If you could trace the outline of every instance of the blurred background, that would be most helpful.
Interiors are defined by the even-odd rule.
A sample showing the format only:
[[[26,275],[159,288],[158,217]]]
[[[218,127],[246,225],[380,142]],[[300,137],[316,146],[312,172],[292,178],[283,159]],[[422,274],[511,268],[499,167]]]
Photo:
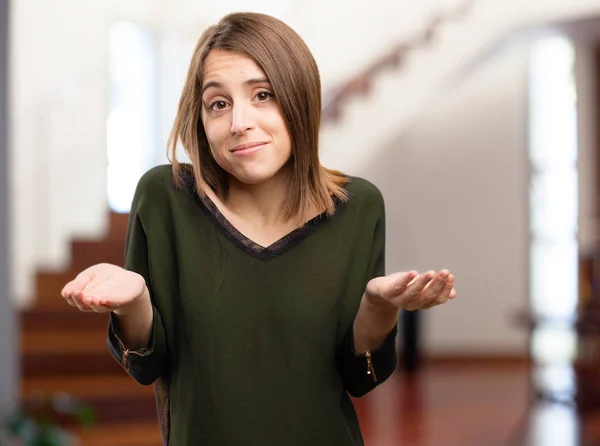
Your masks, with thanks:
[[[166,163],[165,146],[194,45],[205,28],[230,11],[255,11],[275,15],[293,27],[307,43],[321,69],[324,109],[321,137],[322,164],[371,180],[382,190],[387,204],[387,272],[449,268],[456,277],[459,298],[439,309],[402,315],[398,348],[403,360],[397,374],[367,397],[355,401],[367,446],[479,446],[502,445],[553,446],[600,445],[600,292],[598,288],[600,137],[597,124],[600,95],[600,0],[438,0],[365,2],[356,0],[223,0],[216,2],[181,0],[80,1],[0,0],[0,419],[6,430],[28,435],[45,419],[85,446],[156,446],[160,444],[152,388],[135,385],[108,355],[105,341],[106,315],[80,315],[60,299],[60,288],[84,267],[103,261],[121,264],[129,206],[138,178],[152,166]]]

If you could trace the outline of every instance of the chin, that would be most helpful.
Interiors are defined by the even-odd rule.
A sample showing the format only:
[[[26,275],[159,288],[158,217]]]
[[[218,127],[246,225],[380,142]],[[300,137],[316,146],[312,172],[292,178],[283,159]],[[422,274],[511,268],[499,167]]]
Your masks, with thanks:
[[[246,171],[244,172],[233,172],[231,173],[239,182],[250,185],[254,185],[264,183],[276,177],[279,171]]]

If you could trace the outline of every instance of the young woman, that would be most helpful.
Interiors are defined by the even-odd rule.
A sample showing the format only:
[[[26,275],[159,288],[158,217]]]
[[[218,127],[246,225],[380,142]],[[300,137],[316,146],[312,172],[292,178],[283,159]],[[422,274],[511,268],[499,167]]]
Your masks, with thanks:
[[[110,312],[108,339],[110,352],[138,383],[155,385],[161,428],[165,443],[174,446],[284,446],[347,446],[363,444],[358,423],[349,395],[362,396],[387,379],[397,366],[395,344],[398,310],[427,309],[455,297],[454,278],[448,271],[402,272],[384,276],[385,223],[383,198],[377,188],[367,181],[324,168],[317,157],[321,96],[318,68],[306,45],[294,31],[274,17],[251,13],[237,13],[226,16],[202,35],[194,52],[170,141],[172,165],[155,167],[141,178],[131,207],[125,269],[104,263],[90,267],[65,286],[62,293],[67,302],[83,311]],[[188,165],[177,162],[176,149],[181,144],[192,162]]]

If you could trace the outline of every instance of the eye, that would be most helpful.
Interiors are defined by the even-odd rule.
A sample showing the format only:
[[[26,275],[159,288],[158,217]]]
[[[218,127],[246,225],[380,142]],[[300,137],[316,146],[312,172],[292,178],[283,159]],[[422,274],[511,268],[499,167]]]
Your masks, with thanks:
[[[227,103],[226,102],[221,100],[217,100],[208,105],[208,109],[214,111],[220,111],[226,108],[227,107]]]
[[[256,97],[259,102],[265,102],[273,98],[274,96],[271,92],[267,91],[262,91],[258,93],[257,93]]]

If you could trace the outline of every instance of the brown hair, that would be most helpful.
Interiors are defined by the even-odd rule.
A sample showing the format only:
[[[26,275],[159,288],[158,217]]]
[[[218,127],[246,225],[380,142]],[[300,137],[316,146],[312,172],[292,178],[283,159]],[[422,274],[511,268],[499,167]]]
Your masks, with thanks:
[[[344,186],[349,182],[348,177],[339,172],[325,168],[320,164],[318,156],[318,142],[321,117],[321,88],[318,68],[310,51],[299,35],[283,22],[271,16],[255,13],[234,13],[226,16],[205,31],[196,45],[178,107],[177,114],[168,144],[176,184],[181,188],[186,172],[190,166],[179,163],[176,158],[176,148],[180,141],[191,162],[197,191],[202,196],[202,182],[206,182],[221,199],[228,195],[228,174],[213,159],[201,120],[202,104],[201,94],[204,61],[210,51],[216,49],[240,53],[252,58],[268,77],[291,139],[292,149],[289,199],[285,203],[282,217],[285,221],[296,220],[299,225],[308,220],[316,210],[325,211],[331,216],[335,210],[335,200],[346,201],[348,196]]]

